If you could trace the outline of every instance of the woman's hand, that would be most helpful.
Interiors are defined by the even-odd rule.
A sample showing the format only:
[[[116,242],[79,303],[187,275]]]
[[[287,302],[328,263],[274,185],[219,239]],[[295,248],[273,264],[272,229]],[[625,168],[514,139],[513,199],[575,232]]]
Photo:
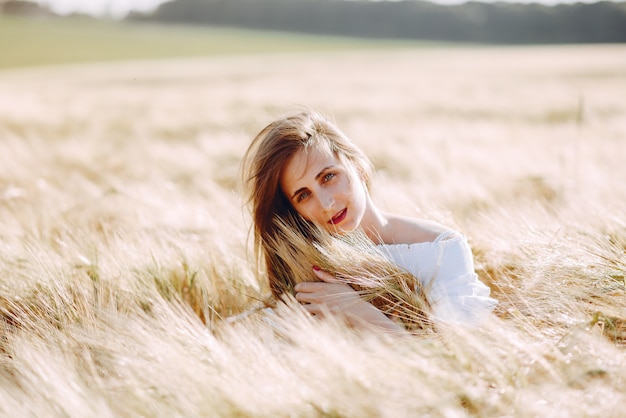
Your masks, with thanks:
[[[294,288],[296,292],[296,298],[310,314],[322,316],[326,313],[339,313],[345,315],[350,324],[357,327],[370,326],[396,331],[405,331],[402,327],[391,320],[378,309],[371,304],[363,300],[356,291],[327,272],[314,267],[314,273],[321,282],[305,282],[297,284]]]

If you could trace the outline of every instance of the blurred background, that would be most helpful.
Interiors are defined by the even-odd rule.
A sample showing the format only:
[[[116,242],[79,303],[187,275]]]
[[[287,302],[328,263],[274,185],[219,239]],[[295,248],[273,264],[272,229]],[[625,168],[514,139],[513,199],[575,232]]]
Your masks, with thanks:
[[[342,36],[341,40],[328,38],[322,48],[327,49],[331,44],[360,40],[380,40],[502,44],[626,43],[626,3],[608,1],[576,3],[541,0],[537,3],[511,2],[468,2],[460,4],[455,0],[426,1],[306,0],[65,0],[0,0],[0,68],[39,64],[135,58],[158,58],[170,56],[189,56],[228,52],[261,52],[278,48],[299,50],[320,47],[301,38],[296,42],[271,37],[262,42],[254,35],[241,38],[242,32],[224,34],[217,38],[205,32],[179,30],[182,25],[248,29],[329,36]],[[170,23],[170,30],[165,32],[161,25],[155,31],[156,24]],[[96,41],[99,45],[96,52],[93,47]]]
[[[61,0],[0,2],[0,416],[342,416],[463,416],[620,417],[626,404],[626,265],[626,100],[626,2],[564,4],[480,2],[447,5],[422,1],[310,0]],[[239,323],[222,320],[262,306],[269,290],[254,261],[250,218],[240,191],[239,163],[252,138],[274,117],[303,104],[330,116],[372,160],[376,173],[371,192],[380,208],[404,215],[427,218],[461,231],[470,239],[477,273],[500,302],[491,326],[476,332],[442,333],[438,338],[378,341],[287,314],[276,324],[251,315]]]

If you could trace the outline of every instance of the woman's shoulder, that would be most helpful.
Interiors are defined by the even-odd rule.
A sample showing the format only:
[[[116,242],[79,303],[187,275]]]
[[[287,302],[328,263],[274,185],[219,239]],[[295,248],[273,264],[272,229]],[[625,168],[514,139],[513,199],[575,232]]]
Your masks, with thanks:
[[[379,244],[379,248],[385,256],[417,277],[428,281],[436,274],[441,278],[448,277],[452,278],[473,271],[473,256],[466,237],[456,230],[446,229],[430,241],[406,243]]]
[[[412,245],[437,241],[438,240],[446,239],[454,231],[436,222],[424,219],[406,217],[392,214],[386,215],[388,223],[384,234],[382,237],[383,244],[392,245],[399,244]]]
[[[464,256],[471,251],[466,237],[458,231],[450,229],[446,229],[429,241],[398,243],[382,243],[377,246],[389,254],[395,254],[403,256],[431,256],[440,253],[444,248],[448,252],[453,251],[458,256]]]

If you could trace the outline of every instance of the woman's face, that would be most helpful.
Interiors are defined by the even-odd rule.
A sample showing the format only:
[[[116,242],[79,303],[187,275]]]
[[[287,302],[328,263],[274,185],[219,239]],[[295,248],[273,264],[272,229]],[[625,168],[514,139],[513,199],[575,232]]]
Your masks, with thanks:
[[[291,158],[284,167],[280,176],[280,186],[285,195],[297,212],[306,219],[317,224],[332,233],[350,232],[360,226],[367,207],[367,191],[363,182],[359,176],[355,167],[338,158],[330,151],[320,146],[307,151],[301,150]]]

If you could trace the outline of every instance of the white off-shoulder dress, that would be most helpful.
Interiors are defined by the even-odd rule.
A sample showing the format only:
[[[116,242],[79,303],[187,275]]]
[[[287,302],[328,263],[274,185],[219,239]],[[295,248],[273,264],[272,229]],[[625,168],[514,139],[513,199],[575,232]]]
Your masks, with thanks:
[[[383,244],[378,246],[386,256],[397,265],[414,275],[421,283],[432,310],[432,319],[436,324],[478,325],[493,310],[498,301],[490,297],[490,289],[479,280],[474,270],[473,256],[466,238],[461,234],[455,231],[447,231],[438,236],[434,241],[410,244]]]

